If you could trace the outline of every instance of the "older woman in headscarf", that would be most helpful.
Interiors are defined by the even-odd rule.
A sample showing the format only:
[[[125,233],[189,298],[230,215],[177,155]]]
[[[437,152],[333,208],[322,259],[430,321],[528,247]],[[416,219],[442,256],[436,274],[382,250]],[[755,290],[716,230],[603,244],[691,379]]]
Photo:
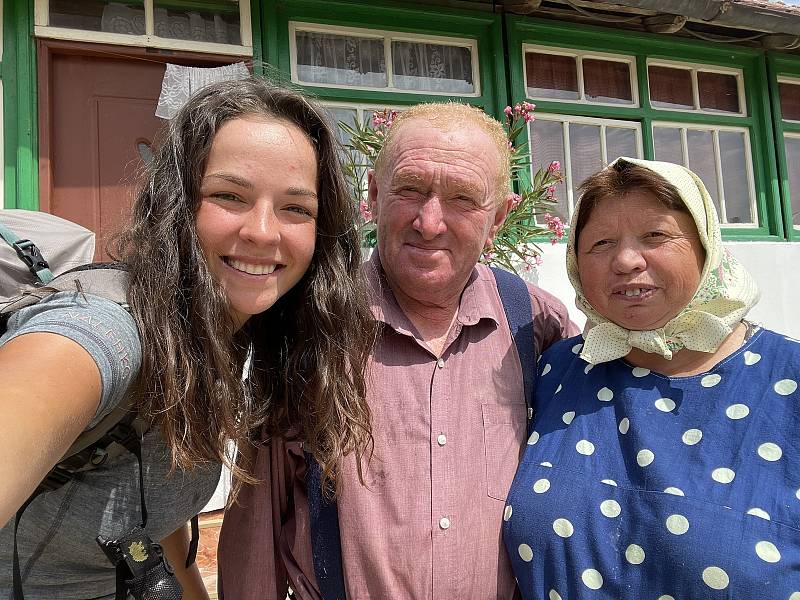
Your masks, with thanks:
[[[552,346],[539,361],[534,415],[524,456],[506,503],[504,537],[523,598],[556,600],[562,598],[648,598],[654,600],[713,598],[800,598],[800,392],[800,343],[744,320],[759,291],[745,269],[723,249],[715,207],[700,179],[686,168],[668,163],[621,158],[586,181],[572,222],[567,254],[568,273],[577,293],[577,305],[589,318],[583,335]]]

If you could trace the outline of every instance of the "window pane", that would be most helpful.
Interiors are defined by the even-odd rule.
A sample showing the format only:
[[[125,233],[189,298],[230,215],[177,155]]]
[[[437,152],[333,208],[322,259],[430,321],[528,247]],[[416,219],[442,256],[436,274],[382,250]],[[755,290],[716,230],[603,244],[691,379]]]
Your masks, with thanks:
[[[781,111],[783,119],[800,121],[800,84],[783,83],[779,83],[779,90]]]
[[[786,160],[787,160],[792,216],[792,222],[795,227],[800,226],[800,138],[786,136],[785,140]]]
[[[364,38],[343,35],[301,31],[296,31],[297,72],[299,80],[306,82],[371,87],[387,87],[385,68],[384,47],[382,39]]]
[[[689,130],[687,133],[687,143],[688,147],[689,163],[688,167],[692,170],[701,178],[713,200],[718,212],[720,215],[719,194],[715,165],[715,156],[711,131],[703,131]]]
[[[632,96],[630,74],[630,67],[628,63],[587,58],[582,61],[583,66],[584,88],[587,100],[599,102],[628,104],[632,104]]]
[[[682,165],[684,162],[681,141],[681,130],[677,128],[654,127],[654,141],[655,159],[660,161],[669,162]]]
[[[471,52],[470,48],[446,45],[411,42],[392,42],[392,57],[394,73],[394,84],[396,88],[423,91],[466,93],[473,93],[475,89],[473,82]]]
[[[340,107],[325,107],[326,112],[327,111],[330,118],[336,126],[339,140],[344,144],[349,142],[350,138],[349,134],[339,127],[340,122],[342,122],[349,126],[353,127],[357,124],[358,116],[358,111],[355,109]]]
[[[720,112],[731,112],[740,113],[737,81],[736,76],[731,75],[698,71],[697,76],[700,107],[705,110]]]
[[[650,102],[653,107],[662,108],[694,108],[692,79],[690,70],[658,66],[648,66],[649,80]]]
[[[570,158],[572,181],[573,197],[577,200],[579,186],[586,178],[599,170],[603,167],[601,149],[600,126],[572,123],[569,125],[570,143]]]
[[[241,45],[241,34],[240,17],[238,0],[228,1],[224,3],[210,2],[208,8],[196,8],[203,5],[200,1],[193,3],[194,8],[177,8],[175,2],[155,0],[154,5],[154,20],[155,34],[160,37],[174,39],[192,40],[226,44]]]
[[[563,170],[565,163],[563,136],[563,126],[562,122],[538,119],[530,127],[530,145],[532,156],[532,167],[534,171],[541,168],[545,170],[552,161],[560,161]],[[551,214],[558,216],[564,221],[568,221],[569,213],[565,185],[559,183],[556,187],[555,199],[557,200],[557,206],[547,209]]]
[[[621,156],[634,158],[638,157],[638,150],[636,144],[636,139],[635,130],[627,128],[613,127],[606,127],[606,151],[607,159],[609,163]]]
[[[747,163],[750,159],[746,152],[744,133],[731,131],[719,131],[718,135],[722,172],[722,178],[724,185],[724,198],[726,210],[726,223],[754,223],[756,219],[751,212],[750,195],[750,187],[747,175]]]
[[[138,35],[145,35],[145,18],[143,1],[134,1],[124,5],[102,0],[50,0],[49,5],[49,24],[54,27],[58,27],[123,34]]]
[[[527,82],[527,96],[537,98],[570,99],[579,99],[576,59],[574,57],[530,52],[526,52],[525,63]]]

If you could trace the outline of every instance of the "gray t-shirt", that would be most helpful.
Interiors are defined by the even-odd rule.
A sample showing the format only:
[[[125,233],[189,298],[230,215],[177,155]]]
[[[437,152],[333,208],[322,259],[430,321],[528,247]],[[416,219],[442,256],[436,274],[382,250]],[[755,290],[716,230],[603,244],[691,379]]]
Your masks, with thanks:
[[[109,538],[117,538],[141,522],[137,460],[126,451],[114,460],[53,492],[40,495],[29,506],[21,519],[18,536],[18,546],[26,600],[55,599],[113,599],[115,594],[115,570],[94,540],[99,535]],[[7,333],[0,339],[0,345],[19,335],[34,332],[47,332],[62,335],[76,341],[93,357],[101,373],[102,397],[92,425],[122,400],[137,376],[141,360],[141,347],[134,320],[122,307],[106,299],[74,292],[62,292],[17,313],[9,321]],[[148,519],[147,530],[153,541],[159,541],[184,524],[204,506],[212,495],[220,477],[220,465],[213,464],[170,474],[170,452],[155,427],[145,435],[142,450]],[[11,598],[13,535],[13,520],[0,530],[0,598]]]

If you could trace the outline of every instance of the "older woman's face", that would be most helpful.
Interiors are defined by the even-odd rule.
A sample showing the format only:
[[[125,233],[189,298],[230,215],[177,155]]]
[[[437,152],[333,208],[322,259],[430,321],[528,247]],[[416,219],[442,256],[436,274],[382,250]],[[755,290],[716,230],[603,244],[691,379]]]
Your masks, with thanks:
[[[632,192],[621,198],[605,198],[595,206],[579,237],[577,251],[579,276],[585,297],[600,315],[629,330],[651,330],[661,327],[682,310],[693,297],[699,285],[705,254],[692,217],[686,213],[668,209],[649,192]]]

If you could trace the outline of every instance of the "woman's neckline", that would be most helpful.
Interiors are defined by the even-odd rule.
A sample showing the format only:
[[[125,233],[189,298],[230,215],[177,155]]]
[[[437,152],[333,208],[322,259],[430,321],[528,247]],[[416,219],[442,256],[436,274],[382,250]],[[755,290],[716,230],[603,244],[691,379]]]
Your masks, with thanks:
[[[747,321],[742,321],[713,354],[685,349],[675,353],[672,360],[667,360],[657,355],[646,353],[640,350],[634,349],[622,360],[633,367],[645,368],[656,374],[671,378],[692,377],[709,372],[729,357],[736,353],[746,345],[758,328]]]

